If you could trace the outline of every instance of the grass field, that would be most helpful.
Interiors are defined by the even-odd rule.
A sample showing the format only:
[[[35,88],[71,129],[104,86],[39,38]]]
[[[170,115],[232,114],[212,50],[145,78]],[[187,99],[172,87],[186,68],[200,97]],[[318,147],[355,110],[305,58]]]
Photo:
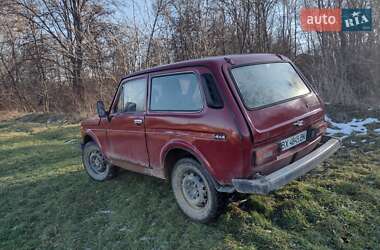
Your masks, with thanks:
[[[315,170],[303,178],[268,196],[252,195],[245,201],[231,203],[218,221],[209,225],[193,223],[181,214],[176,204],[168,183],[157,179],[124,171],[115,179],[102,183],[91,181],[82,169],[78,140],[79,130],[78,125],[51,124],[14,120],[0,122],[0,249],[271,249],[380,249],[380,138],[372,132],[365,136],[354,138],[355,144],[348,138],[344,147],[321,168]]]

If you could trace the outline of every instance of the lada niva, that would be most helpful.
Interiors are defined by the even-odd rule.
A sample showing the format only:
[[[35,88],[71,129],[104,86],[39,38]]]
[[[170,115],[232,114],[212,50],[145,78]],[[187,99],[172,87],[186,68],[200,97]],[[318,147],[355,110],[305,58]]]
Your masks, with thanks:
[[[340,140],[325,136],[326,125],[324,107],[321,99],[296,66],[284,56],[275,54],[249,54],[224,56],[185,61],[151,68],[129,75],[121,80],[110,106],[107,110],[101,100],[97,102],[97,116],[86,120],[81,123],[83,162],[86,171],[91,178],[98,181],[103,181],[114,177],[121,168],[169,180],[176,200],[180,208],[187,216],[196,221],[207,222],[217,217],[227,193],[245,193],[266,194],[280,188],[294,179],[305,174],[336,151],[340,146]]]

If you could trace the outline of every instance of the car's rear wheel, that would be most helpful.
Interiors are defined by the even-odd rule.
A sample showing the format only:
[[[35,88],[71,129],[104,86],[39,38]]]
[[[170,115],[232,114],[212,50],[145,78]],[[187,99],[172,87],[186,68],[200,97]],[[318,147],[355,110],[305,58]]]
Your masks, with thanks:
[[[115,177],[117,173],[117,168],[109,163],[105,160],[101,151],[99,147],[95,142],[89,142],[85,144],[82,155],[82,160],[86,171],[89,176],[93,179],[97,181],[103,181]]]
[[[197,161],[191,158],[183,158],[176,163],[171,174],[171,182],[173,191],[178,204],[183,213],[193,220],[204,223],[209,222],[216,218],[220,213],[226,202],[224,198],[225,194],[217,192],[211,179],[212,178],[201,166]]]

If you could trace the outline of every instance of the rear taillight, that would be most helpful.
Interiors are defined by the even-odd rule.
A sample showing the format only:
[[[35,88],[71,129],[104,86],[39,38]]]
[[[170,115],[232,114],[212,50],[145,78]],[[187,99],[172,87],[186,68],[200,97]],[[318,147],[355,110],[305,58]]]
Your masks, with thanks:
[[[325,122],[323,122],[319,128],[319,130],[320,134],[324,134],[326,131],[327,127],[327,123]]]
[[[273,160],[277,158],[279,146],[278,144],[271,144],[266,146],[265,146],[255,150],[255,165],[259,165],[264,164]]]
[[[317,136],[321,135],[325,133],[327,127],[327,123],[325,122],[321,122],[313,126],[312,127],[310,131],[313,132],[310,136],[309,138],[313,139],[314,138]]]

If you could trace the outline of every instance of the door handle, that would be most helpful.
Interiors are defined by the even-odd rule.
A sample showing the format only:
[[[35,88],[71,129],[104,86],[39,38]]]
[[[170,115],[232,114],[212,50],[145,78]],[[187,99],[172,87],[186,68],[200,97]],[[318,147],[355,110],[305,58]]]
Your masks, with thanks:
[[[134,124],[139,125],[141,125],[143,123],[143,119],[134,119]]]

